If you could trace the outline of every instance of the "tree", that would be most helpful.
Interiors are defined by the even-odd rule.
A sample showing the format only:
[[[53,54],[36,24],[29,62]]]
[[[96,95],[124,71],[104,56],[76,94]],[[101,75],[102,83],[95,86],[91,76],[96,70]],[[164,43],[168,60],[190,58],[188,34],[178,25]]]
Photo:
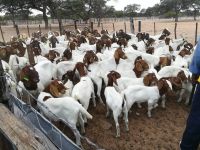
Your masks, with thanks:
[[[5,12],[11,16],[11,19],[13,23],[13,24],[15,28],[16,23],[15,22],[15,18],[17,14],[20,14],[18,13],[22,10],[26,10],[28,9],[25,4],[24,1],[18,0],[0,0],[0,10]]]
[[[124,8],[126,9],[124,10],[126,15],[130,17],[132,16],[136,16],[138,10],[139,11],[141,7],[141,5],[137,4],[131,4],[133,5],[128,5]]]
[[[196,20],[197,14],[199,13],[200,9],[200,0],[184,0],[184,4],[186,11],[188,9],[192,11],[193,11],[193,15],[195,22]]]
[[[103,17],[104,15],[105,17],[108,12],[113,10],[113,7],[110,7],[106,6],[106,4],[107,0],[92,0],[91,5],[91,9],[94,17],[95,16],[97,18],[98,24],[98,28],[100,25],[101,20]]]
[[[174,15],[176,23],[178,20],[179,14],[183,7],[183,0],[160,0],[161,2],[161,4],[160,5],[163,11],[162,13],[167,13],[169,11],[174,11],[175,17]]]
[[[47,2],[49,10],[52,17],[57,19],[58,20],[60,33],[64,32],[63,31],[62,18],[63,17],[59,14],[63,13],[61,12],[65,10],[63,8],[64,0],[48,0],[48,4]]]
[[[45,29],[49,28],[48,27],[48,19],[47,12],[48,0],[24,0],[26,3],[29,9],[34,9],[42,12],[43,18],[45,25]]]

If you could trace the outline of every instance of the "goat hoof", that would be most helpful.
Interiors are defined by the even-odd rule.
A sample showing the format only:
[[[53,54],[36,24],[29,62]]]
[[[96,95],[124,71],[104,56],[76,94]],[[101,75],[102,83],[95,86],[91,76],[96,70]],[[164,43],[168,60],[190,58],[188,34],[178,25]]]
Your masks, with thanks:
[[[120,136],[121,135],[116,135],[116,138],[119,138]]]
[[[85,132],[81,132],[81,135],[85,136],[87,134]]]

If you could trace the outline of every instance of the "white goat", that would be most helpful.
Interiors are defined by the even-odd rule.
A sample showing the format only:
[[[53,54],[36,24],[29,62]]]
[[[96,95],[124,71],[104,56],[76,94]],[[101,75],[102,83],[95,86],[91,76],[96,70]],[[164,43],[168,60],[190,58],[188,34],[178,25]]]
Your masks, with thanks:
[[[109,82],[107,87],[106,87],[104,92],[106,100],[107,107],[107,111],[106,116],[108,117],[110,113],[109,110],[111,109],[113,113],[114,120],[116,125],[116,137],[120,137],[120,129],[118,121],[118,117],[119,117],[122,111],[123,111],[124,115],[124,119],[126,126],[126,131],[129,131],[128,124],[128,112],[126,104],[126,102],[121,94],[117,92],[115,88],[113,86],[113,82],[116,82],[112,75],[112,72],[108,74]]]
[[[34,66],[35,70],[38,72],[40,81],[38,82],[45,87],[42,88],[44,88],[50,84],[53,77],[55,80],[57,77],[57,70],[56,65],[52,63],[48,60],[40,62]]]
[[[88,109],[91,96],[92,96],[92,100],[93,100],[94,107],[96,107],[95,95],[94,90],[93,84],[90,78],[88,77],[81,77],[80,82],[75,85],[72,91],[72,97],[78,101],[80,101],[80,102],[86,110]],[[85,122],[87,122],[86,118],[84,118]]]
[[[122,92],[124,92],[124,93],[127,104],[127,106],[128,112],[132,106],[135,102],[139,103],[146,102],[148,103],[148,117],[151,117],[151,110],[156,107],[157,107],[157,103],[160,97],[158,87],[156,86],[150,87],[139,85],[133,85],[135,86],[130,86]]]
[[[39,96],[38,97],[38,102],[39,100],[38,106],[45,115],[49,118],[55,121],[58,121],[58,119],[61,119],[65,121],[70,124],[73,129],[76,129],[77,122],[79,122],[83,133],[85,132],[84,123],[82,116],[82,115],[88,118],[88,119],[92,119],[92,115],[91,115],[86,111],[84,107],[71,97],[57,98],[53,98],[49,93],[41,92]],[[76,138],[76,143],[79,145],[81,145],[80,138],[78,133],[75,134]],[[44,98],[49,98],[45,100]],[[52,113],[48,112],[51,111]],[[47,106],[47,110],[46,108]],[[55,115],[57,116],[54,116]]]
[[[149,86],[136,85],[130,86],[122,92],[124,95],[127,105],[128,112],[132,106],[135,102],[139,103],[146,102],[148,103],[148,117],[151,117],[151,110],[159,105],[157,103],[160,97],[167,92],[168,91],[166,91],[160,95],[160,92],[163,87],[164,89],[165,84],[165,80],[159,80],[157,84],[157,86],[147,87]],[[162,106],[165,107],[165,99],[162,99]],[[161,83],[162,81],[162,85]]]

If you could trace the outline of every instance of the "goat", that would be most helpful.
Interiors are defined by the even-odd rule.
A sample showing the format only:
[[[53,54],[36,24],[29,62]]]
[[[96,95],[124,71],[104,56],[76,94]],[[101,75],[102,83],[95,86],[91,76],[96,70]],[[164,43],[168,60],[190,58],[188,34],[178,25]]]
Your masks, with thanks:
[[[88,119],[92,119],[92,115],[89,114],[84,107],[71,97],[55,98],[52,97],[49,93],[41,92],[38,98],[39,104],[38,102],[38,107],[44,114],[46,116],[54,121],[58,121],[58,119],[62,119],[71,125],[72,128],[76,129],[77,122],[79,122],[81,126],[82,133],[85,133],[84,122],[82,116],[82,115],[88,118]],[[76,138],[76,141],[77,145],[81,145],[80,138],[78,133],[75,134]],[[51,112],[51,113],[49,112],[50,110]],[[55,114],[56,116],[56,117],[54,116]],[[47,106],[47,110],[46,108]]]
[[[107,113],[106,115],[108,118],[109,114],[109,109],[111,109],[113,113],[114,120],[116,125],[116,137],[120,137],[120,130],[118,120],[118,118],[122,111],[123,111],[124,115],[124,118],[126,126],[126,131],[129,131],[128,124],[128,111],[126,106],[126,102],[121,94],[117,92],[115,88],[113,87],[113,83],[117,84],[116,81],[117,78],[120,78],[120,74],[115,74],[118,72],[112,72],[112,71],[107,75],[108,79],[108,84],[106,88],[105,89],[104,94],[105,94],[107,109]]]
[[[163,79],[158,80],[158,81],[156,86],[149,87],[140,85],[133,85],[121,92],[125,94],[124,95],[126,100],[127,106],[128,111],[129,111],[131,107],[135,102],[139,103],[146,102],[148,103],[148,117],[151,117],[151,110],[156,107],[157,107],[158,104],[157,103],[160,97],[167,93],[169,89],[170,89],[168,83]],[[163,99],[162,102],[162,106],[165,107],[165,99]]]

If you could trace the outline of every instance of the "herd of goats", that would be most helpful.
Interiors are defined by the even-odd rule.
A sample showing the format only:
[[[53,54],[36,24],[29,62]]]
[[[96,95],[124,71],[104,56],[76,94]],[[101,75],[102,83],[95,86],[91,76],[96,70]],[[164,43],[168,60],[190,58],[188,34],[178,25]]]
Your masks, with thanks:
[[[170,38],[170,33],[166,28],[160,34],[152,36],[147,33],[142,32],[135,34],[128,34],[121,30],[117,32],[110,33],[106,30],[103,30],[99,33],[97,29],[92,31],[86,27],[83,31],[78,30],[72,31],[66,30],[62,36],[56,32],[49,31],[48,33],[34,32],[30,38],[20,38],[12,37],[9,43],[0,42],[0,55],[5,73],[7,82],[10,88],[10,92],[17,97],[21,96],[25,90],[32,94],[37,100],[37,108],[48,118],[55,121],[59,119],[63,119],[67,122],[75,129],[78,124],[81,128],[81,133],[85,132],[84,124],[89,119],[94,118],[88,111],[90,100],[96,108],[96,99],[106,107],[106,117],[112,112],[116,127],[116,137],[120,137],[120,131],[118,119],[122,114],[126,126],[126,130],[129,131],[128,118],[128,113],[135,102],[140,107],[142,102],[147,102],[147,116],[151,117],[151,110],[155,108],[160,104],[164,108],[168,98],[172,95],[179,103],[183,98],[188,105],[190,93],[192,89],[191,77],[191,73],[188,68],[195,48],[183,38],[175,39]],[[81,145],[80,138],[76,137],[76,144]],[[27,45],[30,45],[30,52],[27,51]],[[32,57],[34,62],[30,63],[30,57]]]

